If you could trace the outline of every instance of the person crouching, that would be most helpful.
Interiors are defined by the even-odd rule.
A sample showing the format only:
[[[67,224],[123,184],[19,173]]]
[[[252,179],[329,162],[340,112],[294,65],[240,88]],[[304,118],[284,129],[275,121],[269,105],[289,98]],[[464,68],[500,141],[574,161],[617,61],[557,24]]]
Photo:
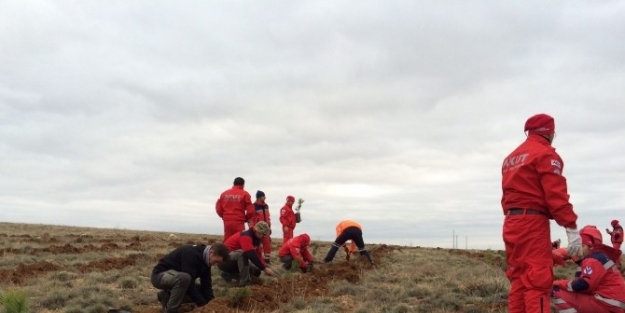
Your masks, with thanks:
[[[303,273],[310,272],[313,266],[313,255],[309,252],[308,247],[310,243],[310,238],[308,234],[304,233],[291,239],[290,239],[281,246],[278,253],[280,261],[284,269],[290,270],[294,260],[298,262],[300,269]]]
[[[159,260],[158,264],[153,268],[151,276],[151,282],[154,287],[162,290],[156,295],[162,306],[164,313],[178,313],[181,304],[186,296],[198,306],[204,306],[214,298],[211,276],[211,266],[218,264],[229,258],[228,250],[224,244],[220,243],[210,245],[184,245],[177,248]],[[196,285],[195,281],[198,277],[200,280],[200,286]]]
[[[587,225],[579,231],[582,239],[582,252],[583,258],[580,264],[580,269],[573,279],[556,280],[553,284],[552,296],[552,302],[560,312],[595,313],[625,313],[625,282],[616,265],[616,260],[621,256],[621,251],[603,244],[601,232],[594,225]]]

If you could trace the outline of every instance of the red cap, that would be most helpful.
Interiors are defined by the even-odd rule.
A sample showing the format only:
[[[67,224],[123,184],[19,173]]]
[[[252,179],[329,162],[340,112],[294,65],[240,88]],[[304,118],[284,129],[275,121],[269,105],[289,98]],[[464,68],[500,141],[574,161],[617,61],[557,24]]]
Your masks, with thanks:
[[[286,201],[291,201],[295,202],[295,198],[293,196],[289,195],[288,197],[287,195]]]
[[[582,245],[590,246],[594,246],[593,241],[593,240],[592,236],[584,234],[580,236],[582,241]]]
[[[600,231],[593,225],[588,225],[584,227],[579,232],[582,240],[582,244],[584,245],[593,246],[596,244],[601,244],[603,239],[602,240],[602,235]]]
[[[528,131],[528,134],[548,135],[555,133],[555,123],[553,117],[546,114],[538,114],[531,117],[527,120],[525,124],[524,131]]]

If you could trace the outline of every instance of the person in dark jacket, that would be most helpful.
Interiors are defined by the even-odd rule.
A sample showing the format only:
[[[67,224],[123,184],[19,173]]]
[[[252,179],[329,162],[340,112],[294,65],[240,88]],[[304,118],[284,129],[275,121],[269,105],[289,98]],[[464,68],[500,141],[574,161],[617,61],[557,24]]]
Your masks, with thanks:
[[[211,276],[211,267],[229,259],[229,252],[226,246],[220,242],[212,245],[182,245],[160,259],[157,265],[153,268],[151,276],[151,282],[154,287],[161,290],[157,296],[163,307],[163,313],[178,313],[181,304],[186,296],[198,306],[205,305],[214,298]],[[195,279],[200,278],[200,284],[196,286]]]

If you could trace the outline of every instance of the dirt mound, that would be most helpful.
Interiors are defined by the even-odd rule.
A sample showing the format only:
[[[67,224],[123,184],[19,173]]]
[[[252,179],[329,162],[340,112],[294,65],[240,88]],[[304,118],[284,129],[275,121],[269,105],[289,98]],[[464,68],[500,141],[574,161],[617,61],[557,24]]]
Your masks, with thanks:
[[[104,259],[90,262],[86,264],[78,265],[78,270],[83,273],[90,271],[106,271],[114,269],[121,269],[127,266],[131,266],[135,264],[135,258],[107,258],[109,259]]]
[[[312,272],[287,278],[282,278],[266,281],[263,285],[250,287],[251,295],[238,300],[231,297],[219,297],[215,299],[208,306],[195,309],[189,312],[196,313],[237,312],[255,311],[269,312],[277,309],[283,303],[289,303],[296,297],[309,298],[322,296],[328,293],[330,282],[345,280],[351,283],[358,283],[360,279],[360,274],[373,267],[360,258],[351,262],[341,261],[325,264],[316,264]],[[384,262],[384,257],[390,252],[399,248],[385,245],[374,247],[370,252],[377,263]]]
[[[3,285],[11,283],[16,284],[21,284],[26,278],[34,276],[39,275],[43,273],[56,270],[60,268],[60,266],[56,264],[49,262],[45,261],[26,265],[27,264],[20,264],[13,270],[5,270],[7,269],[0,270],[0,281]]]
[[[383,263],[387,254],[395,250],[402,250],[398,247],[385,245],[372,247],[370,252],[375,261],[376,265],[372,266],[359,257],[348,262],[337,258],[333,263],[325,264],[316,264],[312,273],[297,274],[287,278],[283,277],[268,279],[261,285],[249,286],[250,296],[236,297],[235,293],[241,288],[231,288],[229,296],[218,296],[206,306],[196,308],[192,305],[183,305],[180,310],[181,313],[214,313],[257,312],[270,312],[276,310],[281,304],[290,302],[297,296],[305,299],[327,295],[329,291],[329,283],[343,280],[357,284],[360,280],[362,273]],[[147,307],[135,308],[132,312],[143,313],[162,313],[159,305]]]

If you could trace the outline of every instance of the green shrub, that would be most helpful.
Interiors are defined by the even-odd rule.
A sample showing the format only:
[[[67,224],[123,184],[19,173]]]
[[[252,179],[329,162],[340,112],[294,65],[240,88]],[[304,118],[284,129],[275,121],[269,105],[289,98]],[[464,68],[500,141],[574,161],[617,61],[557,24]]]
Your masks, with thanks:
[[[2,306],[2,313],[29,313],[29,303],[27,294],[23,291],[10,289],[0,295],[0,303]]]
[[[229,294],[228,297],[228,301],[231,307],[238,307],[243,304],[244,300],[248,299],[251,295],[251,290],[247,287],[243,287],[245,288],[240,288],[236,289],[236,291]]]

